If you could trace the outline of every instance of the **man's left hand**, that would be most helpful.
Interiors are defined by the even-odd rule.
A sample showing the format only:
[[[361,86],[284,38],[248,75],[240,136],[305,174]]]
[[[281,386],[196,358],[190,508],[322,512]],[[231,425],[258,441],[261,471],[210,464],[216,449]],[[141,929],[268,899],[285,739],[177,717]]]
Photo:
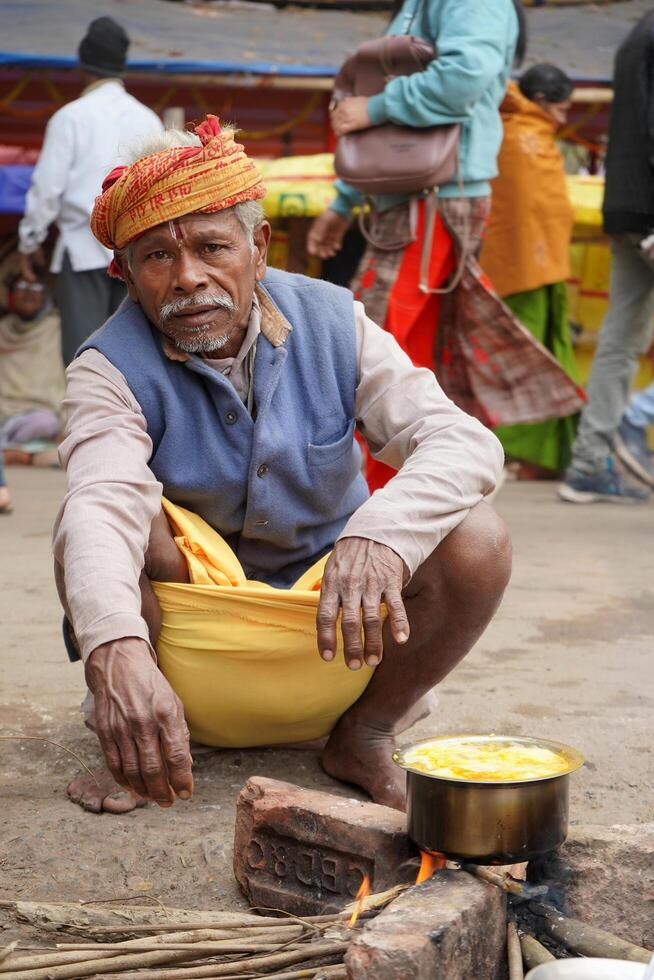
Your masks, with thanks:
[[[330,119],[332,128],[336,136],[340,137],[348,133],[370,128],[372,124],[368,112],[368,98],[363,96],[351,96],[341,100],[331,112]]]
[[[387,546],[365,538],[349,537],[337,542],[325,567],[317,616],[317,636],[320,655],[326,662],[334,659],[337,647],[336,629],[339,609],[342,609],[342,628],[345,661],[350,669],[359,669],[365,661],[370,666],[376,666],[381,661],[383,653],[381,602],[386,605],[392,635],[395,643],[405,643],[409,637],[409,624],[402,596],[405,565],[399,555]]]

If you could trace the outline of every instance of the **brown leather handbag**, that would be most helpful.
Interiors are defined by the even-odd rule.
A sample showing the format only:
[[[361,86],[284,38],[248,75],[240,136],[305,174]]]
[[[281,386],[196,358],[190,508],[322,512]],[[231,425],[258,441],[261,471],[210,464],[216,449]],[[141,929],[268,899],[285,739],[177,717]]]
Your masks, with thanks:
[[[404,193],[412,194],[431,189],[451,180],[456,175],[458,159],[459,125],[452,124],[421,128],[388,123],[341,136],[337,142],[334,164],[337,176],[365,195]],[[333,101],[334,105],[347,96],[370,96],[380,93],[391,78],[423,72],[438,53],[428,41],[409,34],[384,37],[363,43],[343,65],[335,79]]]

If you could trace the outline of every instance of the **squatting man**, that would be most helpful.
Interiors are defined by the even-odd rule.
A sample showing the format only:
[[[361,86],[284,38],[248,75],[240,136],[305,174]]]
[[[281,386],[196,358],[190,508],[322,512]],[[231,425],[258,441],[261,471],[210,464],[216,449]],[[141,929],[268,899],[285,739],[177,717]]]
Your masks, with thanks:
[[[60,450],[69,485],[55,528],[55,572],[65,614],[64,635],[71,659],[83,659],[89,692],[83,710],[99,739],[108,768],[69,783],[69,797],[91,811],[124,812],[150,799],[165,807],[194,794],[189,738],[216,746],[279,744],[327,737],[321,763],[328,774],[364,789],[377,803],[404,807],[403,775],[390,760],[396,736],[423,715],[431,689],[467,654],[494,614],[510,576],[510,544],[506,529],[484,498],[494,487],[504,460],[495,436],[445,398],[431,372],[414,367],[391,336],[370,320],[349,290],[266,267],[270,230],[258,201],[265,193],[259,172],[229,131],[210,115],[194,134],[169,131],[135,153],[133,163],[109,173],[91,219],[95,236],[115,253],[111,270],[126,281],[129,295],[115,315],[84,344],[67,372],[66,435]],[[373,455],[398,471],[384,489],[368,495],[355,430],[365,439]]]

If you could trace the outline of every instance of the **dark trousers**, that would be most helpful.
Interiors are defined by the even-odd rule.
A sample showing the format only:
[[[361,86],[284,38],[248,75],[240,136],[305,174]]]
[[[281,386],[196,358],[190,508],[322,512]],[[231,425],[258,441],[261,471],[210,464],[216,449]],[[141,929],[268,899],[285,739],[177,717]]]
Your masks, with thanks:
[[[114,313],[126,295],[125,285],[122,281],[109,277],[104,268],[77,272],[73,270],[66,251],[63,260],[63,264],[55,285],[55,298],[61,314],[62,355],[65,366],[71,363],[79,346]]]

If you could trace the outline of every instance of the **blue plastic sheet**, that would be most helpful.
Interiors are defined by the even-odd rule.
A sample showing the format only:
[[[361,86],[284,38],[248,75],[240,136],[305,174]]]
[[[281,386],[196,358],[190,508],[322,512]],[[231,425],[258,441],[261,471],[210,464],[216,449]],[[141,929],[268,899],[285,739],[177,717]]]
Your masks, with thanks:
[[[29,188],[34,167],[30,165],[5,165],[0,167],[0,213],[20,215],[24,213],[26,192]]]

